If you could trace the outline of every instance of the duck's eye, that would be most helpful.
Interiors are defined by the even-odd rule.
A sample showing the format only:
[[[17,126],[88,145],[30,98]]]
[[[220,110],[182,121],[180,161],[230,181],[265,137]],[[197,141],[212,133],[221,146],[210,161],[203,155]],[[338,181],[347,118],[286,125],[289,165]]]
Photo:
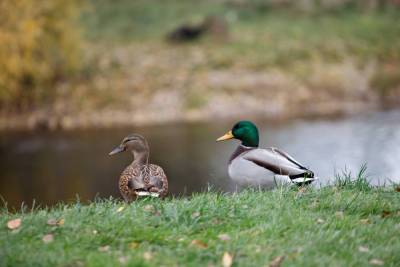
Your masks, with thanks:
[[[135,140],[135,138],[128,138],[124,140],[123,143],[127,143],[127,142]]]

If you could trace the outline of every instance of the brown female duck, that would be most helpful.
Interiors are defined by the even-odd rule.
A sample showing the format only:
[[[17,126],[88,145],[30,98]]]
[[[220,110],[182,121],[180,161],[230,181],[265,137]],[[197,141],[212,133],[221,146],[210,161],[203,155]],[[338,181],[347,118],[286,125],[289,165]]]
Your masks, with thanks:
[[[119,146],[110,152],[109,155],[113,155],[125,151],[129,151],[133,153],[134,159],[132,163],[125,168],[120,177],[119,182],[119,186],[120,192],[126,202],[135,200],[139,196],[147,196],[160,197],[162,198],[166,196],[168,192],[168,180],[163,170],[159,165],[149,164],[149,147],[145,138],[138,134],[133,134],[124,138]]]

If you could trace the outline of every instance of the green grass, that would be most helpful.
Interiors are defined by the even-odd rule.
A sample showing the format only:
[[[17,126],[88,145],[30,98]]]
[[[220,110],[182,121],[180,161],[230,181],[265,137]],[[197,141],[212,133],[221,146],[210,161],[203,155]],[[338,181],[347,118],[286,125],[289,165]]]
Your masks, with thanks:
[[[282,188],[270,191],[247,190],[234,194],[208,192],[196,194],[188,198],[167,199],[163,201],[155,199],[144,199],[128,205],[116,200],[98,200],[87,205],[77,203],[41,209],[25,210],[14,213],[2,210],[0,220],[0,266],[116,266],[120,265],[133,266],[221,266],[222,255],[227,252],[233,255],[233,266],[267,266],[277,256],[285,255],[282,266],[368,266],[371,259],[383,260],[386,266],[397,266],[400,261],[400,242],[398,236],[400,229],[400,194],[391,188],[374,188],[349,181],[319,189],[308,188],[304,192],[294,188]],[[13,231],[6,228],[7,220],[22,218],[21,228]],[[47,219],[65,219],[63,226],[48,226]],[[54,241],[45,245],[41,237],[50,233],[54,235]],[[231,239],[223,241],[219,236],[226,233]],[[103,246],[109,246],[108,251],[98,251]],[[359,246],[367,247],[369,251],[361,252]],[[123,205],[123,210],[118,212]]]

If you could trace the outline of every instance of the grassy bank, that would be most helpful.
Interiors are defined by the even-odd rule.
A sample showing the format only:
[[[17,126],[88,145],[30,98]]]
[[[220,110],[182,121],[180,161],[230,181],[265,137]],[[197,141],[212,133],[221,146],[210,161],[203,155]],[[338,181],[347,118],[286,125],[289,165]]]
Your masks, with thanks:
[[[221,266],[225,255],[224,266],[230,266],[229,261],[232,256],[234,266],[268,266],[276,257],[284,256],[282,266],[364,266],[373,265],[398,266],[400,245],[398,234],[400,230],[400,193],[392,188],[371,188],[363,184],[347,183],[341,186],[326,187],[320,190],[309,188],[305,190],[291,189],[279,189],[265,192],[248,190],[235,194],[224,194],[209,192],[194,195],[187,199],[168,199],[164,201],[147,199],[127,205],[117,200],[99,200],[87,205],[76,203],[45,209],[26,210],[15,214],[2,209],[0,220],[0,266],[7,266]],[[6,228],[8,220],[22,218],[21,226],[14,231]],[[48,224],[50,219],[64,220],[60,223],[52,221]]]

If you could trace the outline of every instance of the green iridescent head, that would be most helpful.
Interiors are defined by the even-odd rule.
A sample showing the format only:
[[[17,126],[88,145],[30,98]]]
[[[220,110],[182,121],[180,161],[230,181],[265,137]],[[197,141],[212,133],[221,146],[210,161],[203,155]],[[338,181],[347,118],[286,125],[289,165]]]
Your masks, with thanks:
[[[217,139],[217,141],[221,141],[225,140],[232,139],[232,138],[240,140],[244,146],[251,147],[258,147],[259,143],[259,137],[258,130],[254,123],[250,121],[240,121],[234,125],[231,131],[230,131],[223,136]]]

